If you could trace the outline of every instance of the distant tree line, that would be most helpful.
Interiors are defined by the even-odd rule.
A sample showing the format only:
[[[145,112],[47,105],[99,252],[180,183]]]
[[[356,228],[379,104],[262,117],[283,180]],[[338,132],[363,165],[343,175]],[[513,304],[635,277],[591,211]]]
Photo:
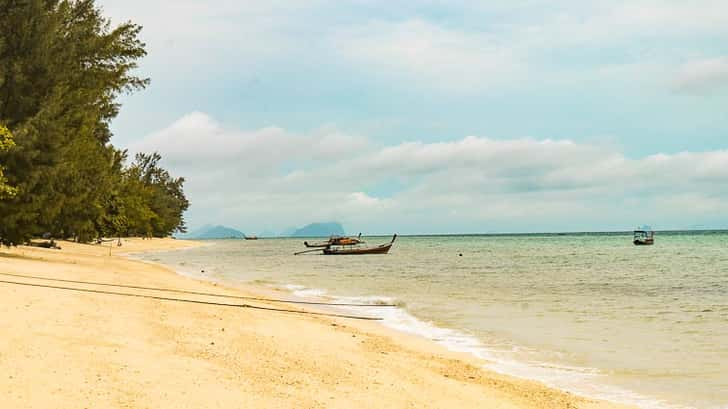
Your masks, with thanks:
[[[145,46],[139,39],[141,27],[129,21],[113,28],[92,0],[0,0],[0,244],[11,245],[26,243],[30,238],[48,233],[53,237],[89,241],[98,237],[123,235],[166,236],[176,231],[185,232],[183,214],[189,205],[183,191],[184,178],[174,178],[159,165],[161,157],[157,153],[139,154],[129,163],[126,152],[111,145],[110,121],[119,113],[118,95],[146,88],[150,80],[136,76],[137,61],[146,55]]]

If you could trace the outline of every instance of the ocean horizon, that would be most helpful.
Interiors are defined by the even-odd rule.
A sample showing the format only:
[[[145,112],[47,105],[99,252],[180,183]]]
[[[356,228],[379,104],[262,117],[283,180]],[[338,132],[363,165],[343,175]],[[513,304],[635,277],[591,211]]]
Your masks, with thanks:
[[[572,235],[579,236],[583,235],[587,236],[592,235],[619,235],[632,234],[636,229],[634,230],[605,230],[583,231],[554,231],[532,232],[496,232],[474,233],[374,233],[362,234],[368,237],[391,237],[395,234],[399,237],[482,237],[492,236],[496,237],[511,236],[555,236]],[[704,234],[717,234],[728,233],[728,228],[714,228],[710,229],[652,229],[657,234],[663,235]],[[258,238],[271,239],[294,239],[323,238],[330,237],[330,235],[314,236],[295,236],[283,235],[269,236],[257,235]],[[189,238],[185,237],[177,239],[184,240],[244,240],[244,238],[221,238],[209,239]],[[359,232],[355,233],[347,233],[346,236],[356,236]]]

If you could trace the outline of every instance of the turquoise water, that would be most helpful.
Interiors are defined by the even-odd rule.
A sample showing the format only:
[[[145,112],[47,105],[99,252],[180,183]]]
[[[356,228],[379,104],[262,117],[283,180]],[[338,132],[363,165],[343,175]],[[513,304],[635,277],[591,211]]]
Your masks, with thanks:
[[[191,274],[205,269],[204,277],[235,283],[249,283],[288,289],[302,297],[326,297],[345,300],[394,300],[402,306],[397,309],[373,309],[359,312],[383,316],[385,325],[433,339],[455,350],[467,351],[486,360],[490,368],[513,375],[535,379],[573,392],[651,407],[728,408],[728,233],[658,233],[655,246],[633,246],[628,234],[400,237],[389,255],[349,256],[291,255],[303,248],[301,239],[277,239],[253,241],[213,241],[211,246],[179,252],[154,254],[145,256]],[[366,238],[372,244],[387,242],[389,238]]]

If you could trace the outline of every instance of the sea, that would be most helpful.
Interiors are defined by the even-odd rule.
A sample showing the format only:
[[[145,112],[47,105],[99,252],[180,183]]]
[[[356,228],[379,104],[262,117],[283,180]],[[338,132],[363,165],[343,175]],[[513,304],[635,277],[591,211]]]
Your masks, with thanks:
[[[587,396],[649,408],[679,408],[728,409],[728,231],[675,232],[657,232],[654,246],[633,246],[631,233],[585,233],[563,234],[416,236],[400,236],[389,254],[357,256],[292,255],[304,249],[302,239],[220,240],[203,247],[173,252],[145,254],[144,259],[168,265],[182,274],[233,285],[255,285],[287,291],[290,297],[341,302],[392,303],[397,307],[346,307],[345,312],[382,318],[382,325],[432,340],[448,348],[482,358],[484,367],[509,375],[536,380],[553,387]],[[390,237],[365,237],[368,244],[388,243]]]

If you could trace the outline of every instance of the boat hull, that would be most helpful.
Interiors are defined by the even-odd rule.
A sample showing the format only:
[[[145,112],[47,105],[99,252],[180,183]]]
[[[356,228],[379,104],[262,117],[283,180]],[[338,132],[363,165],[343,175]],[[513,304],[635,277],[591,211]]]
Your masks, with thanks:
[[[323,249],[323,254],[330,255],[351,255],[374,254],[387,254],[392,246],[392,242],[388,244],[371,248],[358,249],[354,248],[327,248]]]

